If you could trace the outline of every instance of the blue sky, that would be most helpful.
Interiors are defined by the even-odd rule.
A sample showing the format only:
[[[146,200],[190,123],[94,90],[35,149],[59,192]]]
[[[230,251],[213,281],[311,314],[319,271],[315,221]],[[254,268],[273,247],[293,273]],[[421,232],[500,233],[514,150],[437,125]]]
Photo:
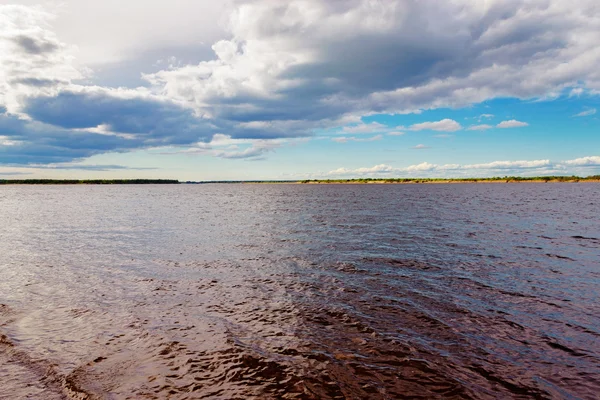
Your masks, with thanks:
[[[124,10],[117,1],[70,0],[59,3],[48,1],[0,1],[0,178],[172,178],[185,180],[345,178],[356,177],[423,177],[600,174],[600,71],[600,6],[593,0],[534,0],[492,1],[458,0],[449,2],[398,0],[329,2],[322,0],[208,2],[187,0],[146,2],[133,0],[131,9]]]

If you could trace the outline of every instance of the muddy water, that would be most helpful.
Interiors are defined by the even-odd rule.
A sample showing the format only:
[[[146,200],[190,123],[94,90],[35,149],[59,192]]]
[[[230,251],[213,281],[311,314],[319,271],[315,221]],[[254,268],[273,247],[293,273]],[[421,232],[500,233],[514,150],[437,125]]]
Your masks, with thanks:
[[[268,399],[524,398],[596,399],[600,390],[600,184],[453,185],[236,185],[17,187],[0,187],[0,399]]]

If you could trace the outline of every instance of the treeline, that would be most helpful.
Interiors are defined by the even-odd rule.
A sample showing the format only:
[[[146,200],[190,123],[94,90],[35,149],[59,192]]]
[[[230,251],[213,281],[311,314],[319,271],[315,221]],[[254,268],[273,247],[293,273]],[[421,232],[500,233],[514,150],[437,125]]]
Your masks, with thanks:
[[[591,181],[596,181],[600,180],[600,175],[595,175],[586,177],[570,176],[551,176],[529,177],[518,177],[512,176],[481,178],[366,178],[344,179],[316,180],[304,180],[298,182],[302,183],[390,183],[456,183],[499,182],[568,182]]]
[[[287,184],[291,183],[295,184],[299,182],[295,180],[272,180],[268,181],[260,180],[236,180],[238,181],[230,180],[223,180],[221,181],[187,181],[182,183],[189,184],[275,184],[279,183],[283,184],[287,183]]]
[[[77,184],[100,185],[123,184],[179,184],[179,180],[153,179],[127,179],[105,180],[63,180],[41,179],[8,180],[0,179],[0,185],[18,184],[41,185],[56,185],[65,184],[72,185]]]

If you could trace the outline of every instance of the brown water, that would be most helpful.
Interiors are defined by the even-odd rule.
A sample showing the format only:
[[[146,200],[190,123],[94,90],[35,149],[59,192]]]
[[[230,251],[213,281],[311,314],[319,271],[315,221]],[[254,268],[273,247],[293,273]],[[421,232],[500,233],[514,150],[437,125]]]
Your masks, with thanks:
[[[507,398],[598,399],[600,385],[600,184],[307,185],[55,186],[39,187],[17,186],[0,189],[0,399],[211,399],[282,398],[286,399]]]

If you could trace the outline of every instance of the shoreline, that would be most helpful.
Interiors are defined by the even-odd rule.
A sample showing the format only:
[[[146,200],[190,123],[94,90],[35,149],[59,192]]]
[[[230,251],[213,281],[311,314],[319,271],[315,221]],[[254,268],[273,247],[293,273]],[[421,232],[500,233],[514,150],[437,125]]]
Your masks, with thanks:
[[[600,183],[600,179],[590,179],[568,180],[547,180],[538,179],[534,180],[430,180],[432,181],[424,180],[414,180],[401,182],[389,181],[372,181],[368,182],[356,181],[347,181],[343,182],[335,181],[300,182],[296,183],[301,184],[314,185],[327,184],[386,184],[393,185],[430,184],[486,184],[490,183],[497,184],[516,183],[514,184],[523,183],[585,183],[587,182]]]
[[[47,179],[22,179],[18,180],[0,179],[0,186],[5,185],[125,185],[148,184],[180,184],[181,182],[177,180],[157,179],[117,179],[111,180],[91,179],[77,180],[67,179],[63,180]]]
[[[168,185],[228,184],[296,184],[300,185],[355,184],[367,185],[372,184],[380,185],[385,184],[395,185],[400,184],[447,184],[516,183],[600,183],[600,176],[579,177],[575,176],[549,176],[545,177],[507,177],[471,178],[380,178],[331,179],[299,180],[279,181],[275,180],[221,181],[186,181],[151,179],[143,179],[93,180],[51,180],[47,179],[13,180],[0,179],[0,186],[15,185],[147,185],[151,184]]]

